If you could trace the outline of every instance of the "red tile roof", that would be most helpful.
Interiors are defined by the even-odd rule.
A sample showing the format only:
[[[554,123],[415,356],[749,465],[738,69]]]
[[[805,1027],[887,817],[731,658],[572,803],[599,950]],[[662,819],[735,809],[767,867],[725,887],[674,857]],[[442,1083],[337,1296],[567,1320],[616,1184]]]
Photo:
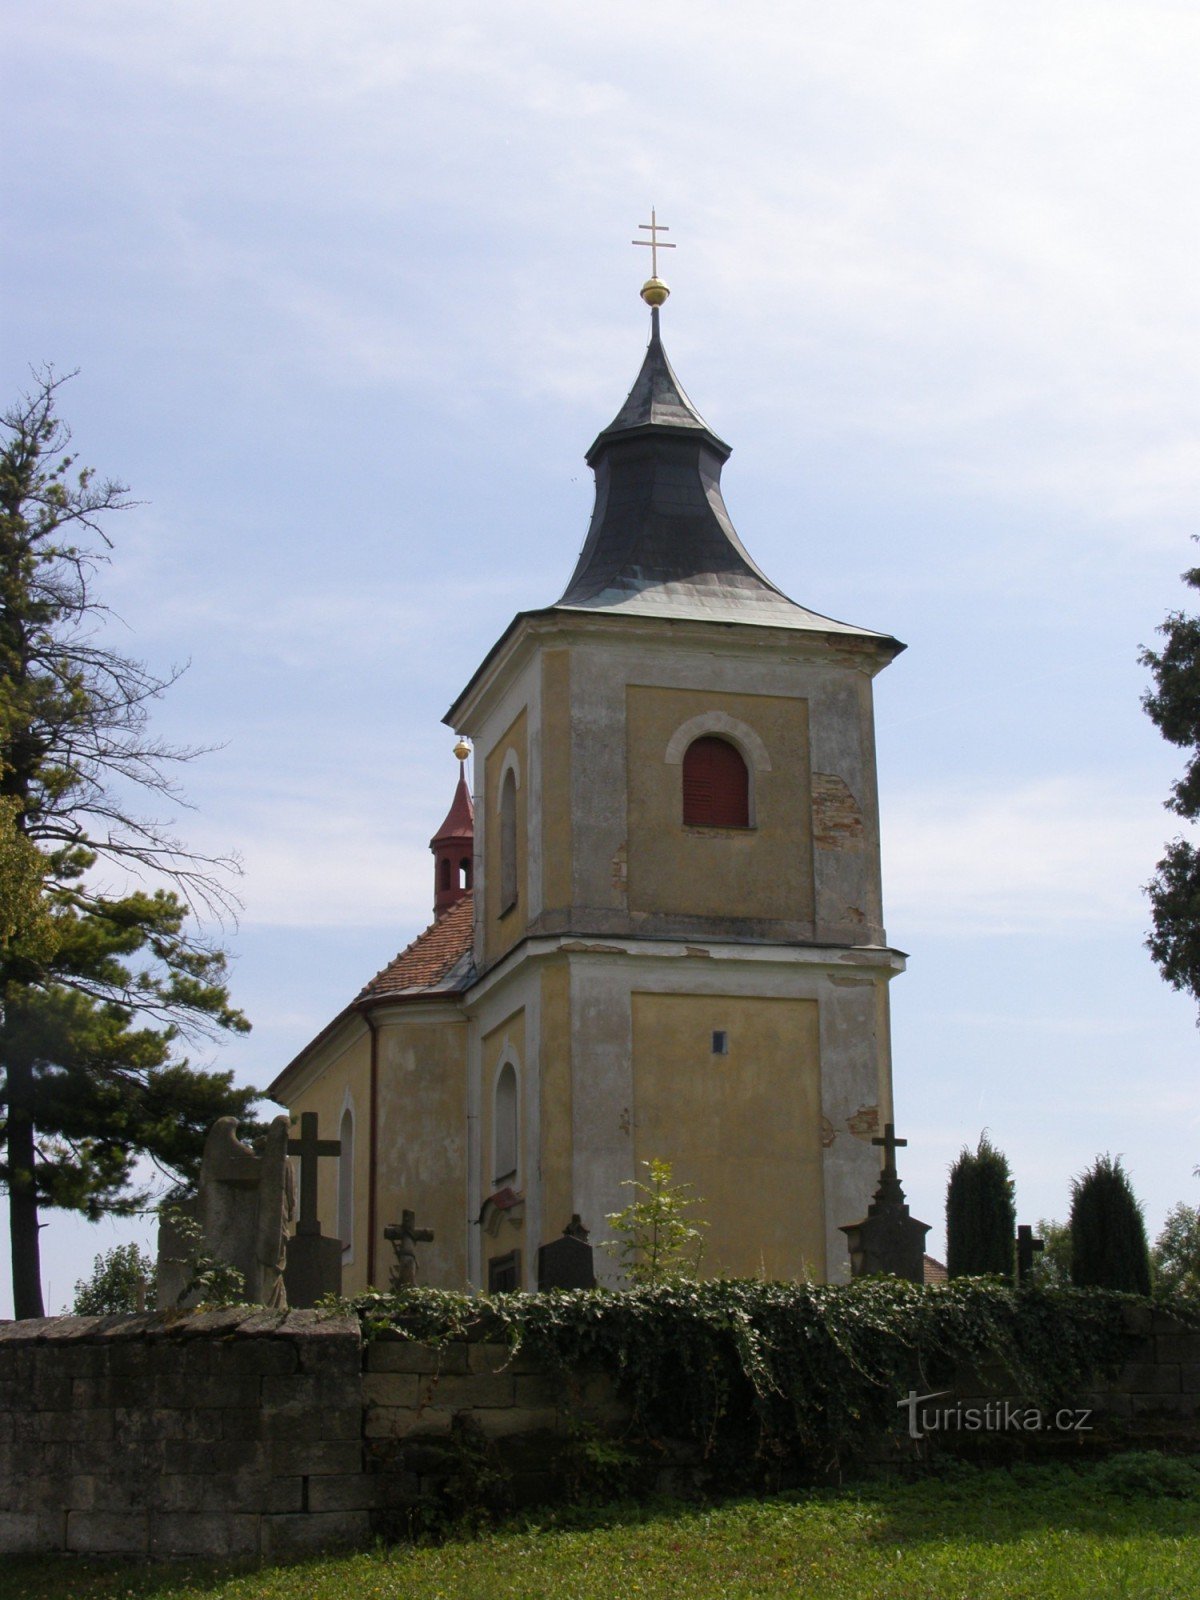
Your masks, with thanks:
[[[924,1283],[929,1284],[939,1284],[948,1282],[948,1275],[945,1265],[926,1253],[924,1259]]]
[[[360,993],[358,1001],[427,990],[455,991],[465,987],[470,975],[469,958],[473,941],[473,896],[469,891],[462,899],[435,921],[373,978]],[[464,969],[461,974],[453,974],[453,969],[461,963]]]

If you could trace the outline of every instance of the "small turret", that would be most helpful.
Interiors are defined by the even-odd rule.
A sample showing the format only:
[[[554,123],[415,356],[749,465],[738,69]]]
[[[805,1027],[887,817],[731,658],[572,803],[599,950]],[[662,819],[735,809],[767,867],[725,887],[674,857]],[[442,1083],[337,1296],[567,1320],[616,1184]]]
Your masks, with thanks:
[[[471,746],[461,739],[453,749],[460,762],[460,775],[449,812],[430,844],[435,860],[435,892],[434,907],[435,919],[442,916],[462,899],[472,888],[473,860],[473,803],[466,779],[465,769]]]

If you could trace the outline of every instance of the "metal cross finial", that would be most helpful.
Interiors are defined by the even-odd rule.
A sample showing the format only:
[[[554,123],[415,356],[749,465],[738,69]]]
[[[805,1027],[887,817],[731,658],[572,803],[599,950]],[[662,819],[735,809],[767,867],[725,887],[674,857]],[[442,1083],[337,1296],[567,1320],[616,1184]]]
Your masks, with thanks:
[[[657,248],[676,248],[675,244],[658,240],[658,234],[670,231],[668,225],[657,225],[655,208],[652,207],[652,220],[650,224],[639,224],[639,229],[650,232],[651,238],[647,240],[635,240],[630,242],[638,246],[649,247],[652,251],[652,278],[657,278],[658,274],[657,261]]]
[[[895,1174],[895,1148],[907,1146],[907,1140],[895,1137],[894,1124],[889,1122],[885,1124],[883,1137],[872,1138],[872,1145],[883,1147],[885,1151],[885,1171]]]

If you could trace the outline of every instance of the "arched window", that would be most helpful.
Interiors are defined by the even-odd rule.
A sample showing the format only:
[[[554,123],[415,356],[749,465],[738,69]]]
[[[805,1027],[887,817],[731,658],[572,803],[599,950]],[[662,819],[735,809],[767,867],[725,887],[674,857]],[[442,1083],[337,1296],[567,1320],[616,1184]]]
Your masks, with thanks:
[[[452,866],[449,858],[443,858],[440,864],[440,889],[443,891],[449,890],[452,886]]]
[[[472,861],[470,857],[464,857],[459,863],[459,887],[465,890],[470,890],[472,886]]]
[[[514,771],[510,768],[505,773],[502,784],[500,806],[500,909],[501,915],[517,903],[517,808],[516,779]]]
[[[685,753],[682,764],[682,816],[685,825],[744,828],[749,827],[749,776],[746,764],[737,748],[726,739],[707,735],[694,740]]]
[[[518,1163],[518,1106],[516,1069],[511,1062],[504,1062],[496,1081],[493,1114],[494,1180],[497,1187],[516,1178]]]
[[[348,1105],[343,1112],[340,1124],[339,1135],[341,1146],[338,1163],[337,1218],[337,1237],[341,1239],[343,1254],[351,1252],[353,1244],[353,1188],[354,1166],[354,1122],[352,1110]]]

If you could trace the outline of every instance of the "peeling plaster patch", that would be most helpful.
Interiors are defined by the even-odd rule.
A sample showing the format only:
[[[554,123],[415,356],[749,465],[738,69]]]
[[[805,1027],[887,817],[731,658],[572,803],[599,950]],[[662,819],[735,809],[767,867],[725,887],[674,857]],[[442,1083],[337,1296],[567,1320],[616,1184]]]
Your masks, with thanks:
[[[847,1119],[846,1125],[849,1132],[855,1137],[865,1142],[870,1142],[879,1129],[879,1109],[877,1105],[861,1106],[855,1114]]]
[[[619,1120],[619,1127],[622,1134],[629,1136],[631,1129],[631,1121],[630,1112],[628,1107],[623,1107]]]
[[[856,976],[837,974],[830,974],[829,982],[840,988],[868,988],[873,986],[873,979]]]
[[[815,845],[830,849],[862,849],[864,841],[864,826],[861,810],[854,796],[843,780],[835,775],[814,773],[812,780],[813,835]]]
[[[710,949],[692,946],[685,946],[685,956],[690,957],[698,957],[711,958],[712,954]]]
[[[611,879],[612,887],[623,896],[627,893],[627,845],[623,842],[612,857],[611,866]]]
[[[561,951],[571,953],[600,953],[623,954],[627,953],[620,947],[597,943],[591,943],[580,940],[566,941],[559,947]]]
[[[833,1122],[826,1116],[821,1117],[821,1130],[820,1135],[822,1148],[829,1149],[834,1143],[837,1135]]]

